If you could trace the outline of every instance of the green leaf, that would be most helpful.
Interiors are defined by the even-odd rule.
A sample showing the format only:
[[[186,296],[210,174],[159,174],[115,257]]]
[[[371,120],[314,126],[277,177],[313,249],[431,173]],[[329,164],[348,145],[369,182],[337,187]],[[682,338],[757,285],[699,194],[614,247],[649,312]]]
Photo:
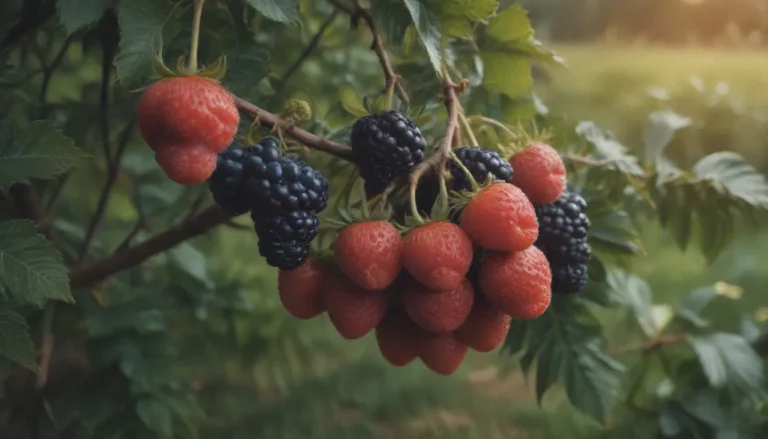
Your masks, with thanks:
[[[501,51],[484,51],[480,52],[485,71],[483,78],[483,85],[489,92],[500,93],[512,98],[520,97],[527,94],[533,84],[533,80],[531,72],[531,64],[529,59],[523,55]]]
[[[0,283],[6,286],[9,294],[9,298],[18,303],[40,306],[48,299],[60,300],[69,302],[73,301],[70,291],[67,270],[60,255],[49,241],[39,234],[33,223],[25,220],[0,221]]]
[[[299,0],[246,0],[246,2],[264,16],[272,20],[279,22],[286,23],[295,21],[299,19]]]
[[[506,43],[527,40],[533,36],[534,31],[528,18],[527,12],[520,6],[516,4],[509,7],[492,19],[487,28],[487,35],[497,41]]]
[[[764,176],[748,163],[739,154],[732,152],[719,152],[704,156],[693,168],[693,173],[698,179],[709,183],[719,192],[745,202],[751,206],[768,209],[768,184]]]
[[[442,32],[441,25],[437,16],[429,10],[422,0],[404,0],[406,6],[415,25],[416,30],[422,43],[424,45],[431,63],[435,71],[441,74],[442,70],[442,56],[441,52],[442,42]]]
[[[709,335],[700,335],[691,337],[690,342],[699,359],[701,366],[711,385],[719,388],[727,386],[746,392],[762,392],[761,388],[764,381],[763,366],[761,359],[753,349],[745,338],[739,335],[726,333],[716,333]]]
[[[152,75],[152,61],[156,54],[161,53],[164,26],[175,9],[175,4],[168,0],[120,0],[117,16],[121,32],[120,51],[117,55],[114,62],[119,80],[128,87],[133,87],[143,83]]]
[[[237,53],[228,58],[228,67],[223,82],[227,87],[231,91],[235,94],[246,98],[250,96],[252,91],[255,90],[259,83],[269,73],[270,56],[268,51],[254,42],[250,42],[241,46]]]
[[[632,312],[640,328],[647,336],[652,337],[657,335],[661,329],[653,314],[653,309],[652,292],[650,286],[642,279],[632,274],[616,269],[612,269],[608,271],[608,282],[622,305],[623,304]]]
[[[50,179],[62,174],[80,163],[85,156],[84,152],[75,146],[73,141],[61,133],[48,121],[35,121],[29,127],[19,128],[10,118],[0,122],[0,189],[4,189],[15,183],[26,183],[31,179]]]
[[[36,368],[36,354],[34,348],[29,332],[29,328],[25,318],[17,313],[6,309],[0,309],[0,356],[33,370]]]
[[[69,35],[84,27],[91,25],[100,19],[108,9],[115,7],[118,0],[57,0],[57,8],[61,22]]]
[[[628,149],[617,140],[611,133],[604,130],[591,121],[583,121],[578,124],[575,130],[577,135],[581,137],[591,144],[594,148],[596,153],[597,159],[605,162],[607,166],[613,167],[624,173],[635,176],[642,177],[644,176],[643,168],[639,165],[637,157],[628,153]]]
[[[140,419],[148,428],[156,433],[163,438],[173,438],[173,421],[170,409],[165,405],[154,399],[150,399],[146,398],[139,401],[136,407],[136,412]]]
[[[681,116],[673,111],[669,110],[663,110],[652,113],[648,118],[643,134],[643,139],[645,144],[646,158],[649,162],[654,162],[663,154],[665,149],[672,140],[676,132],[691,125],[692,119]]]

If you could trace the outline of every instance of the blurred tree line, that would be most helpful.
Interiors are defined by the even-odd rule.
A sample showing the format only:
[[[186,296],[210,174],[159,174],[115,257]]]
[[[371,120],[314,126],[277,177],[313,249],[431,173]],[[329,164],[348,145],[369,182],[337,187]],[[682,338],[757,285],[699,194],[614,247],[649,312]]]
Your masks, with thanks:
[[[537,25],[540,35],[555,41],[579,41],[592,40],[608,33],[615,33],[618,38],[627,39],[643,38],[653,42],[677,44],[693,41],[702,44],[714,44],[736,29],[742,35],[759,35],[759,43],[766,44],[762,36],[768,29],[768,1],[764,0],[520,0],[521,4],[530,11],[531,20]]]

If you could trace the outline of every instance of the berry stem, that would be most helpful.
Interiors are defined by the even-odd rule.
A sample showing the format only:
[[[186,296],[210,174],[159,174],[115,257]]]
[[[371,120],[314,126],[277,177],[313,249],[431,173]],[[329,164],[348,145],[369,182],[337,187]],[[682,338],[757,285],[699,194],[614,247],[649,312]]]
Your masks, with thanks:
[[[505,124],[497,120],[480,115],[472,115],[467,118],[469,122],[477,122],[486,124],[500,129],[507,133],[513,140],[517,140],[520,136],[511,129]]]
[[[188,72],[190,74],[194,74],[198,69],[198,52],[200,29],[202,15],[202,11],[205,0],[193,0],[193,6],[194,10],[190,48]]]
[[[466,116],[463,111],[460,111],[459,116],[460,121],[469,140],[472,146],[481,147],[472,129]]]
[[[453,162],[462,170],[467,177],[472,187],[473,191],[477,191],[480,186],[471,173],[468,169],[455,153],[451,153],[450,157]]]

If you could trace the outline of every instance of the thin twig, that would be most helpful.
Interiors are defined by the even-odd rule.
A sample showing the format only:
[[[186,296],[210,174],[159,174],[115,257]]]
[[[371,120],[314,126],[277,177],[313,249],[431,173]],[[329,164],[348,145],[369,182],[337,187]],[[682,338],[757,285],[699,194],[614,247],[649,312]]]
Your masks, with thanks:
[[[111,139],[110,108],[110,93],[111,83],[112,63],[114,56],[114,47],[110,42],[106,40],[102,42],[102,64],[100,94],[100,120],[102,143],[103,153],[108,164],[112,163]]]
[[[36,387],[38,390],[43,388],[47,382],[48,372],[50,368],[50,364],[54,347],[54,336],[52,331],[52,327],[55,310],[55,302],[50,302],[46,305],[43,317],[42,330],[42,337],[40,351],[40,357],[38,363],[38,373],[36,381]]]
[[[112,161],[108,164],[107,173],[107,180],[102,190],[97,207],[86,233],[84,241],[78,259],[80,263],[87,257],[90,247],[108,206],[110,196],[119,175],[119,167],[124,153],[127,148],[135,123],[133,119],[123,131],[119,143],[118,148]]]
[[[68,181],[71,176],[71,172],[66,172],[58,181],[48,202],[42,215],[41,223],[47,224],[51,222],[50,218],[60,198],[63,193],[65,188]]]
[[[247,101],[234,95],[234,98],[238,109],[254,120],[258,120],[261,125],[269,127],[278,128],[282,133],[291,137],[310,148],[322,151],[346,160],[352,161],[353,157],[351,148],[345,145],[322,138],[303,130],[274,114],[270,113]]]
[[[53,74],[64,58],[68,49],[73,41],[75,34],[71,34],[64,42],[57,54],[49,65],[45,66],[44,60],[40,60],[43,65],[43,77],[41,87],[38,95],[38,99],[40,106],[40,115],[43,116],[50,84]]]
[[[566,154],[562,156],[563,162],[577,164],[593,167],[600,167],[605,166],[611,163],[611,160],[603,159],[605,160],[598,160],[583,156],[576,155],[572,154]]]
[[[140,214],[138,219],[135,224],[133,228],[120,244],[119,244],[115,250],[115,254],[129,247],[131,242],[146,225],[146,221],[143,215]]]
[[[231,216],[225,213],[217,205],[208,208],[196,215],[172,227],[137,245],[115,253],[111,256],[91,264],[80,265],[71,269],[69,273],[70,284],[72,289],[87,287],[105,280],[115,273],[136,266],[152,256],[170,249],[190,238],[204,233],[229,220]]]
[[[654,351],[666,345],[681,343],[688,339],[688,334],[683,334],[681,335],[670,335],[658,337],[646,342],[622,347],[611,352],[611,355],[617,356],[636,352],[647,353]]]
[[[416,190],[420,180],[426,172],[433,168],[438,168],[438,174],[441,179],[448,158],[452,152],[455,134],[458,126],[459,104],[456,92],[458,86],[453,82],[445,71],[445,79],[443,89],[445,105],[448,111],[448,120],[445,128],[444,137],[436,152],[428,159],[419,164],[409,175],[409,184],[412,215],[419,220],[420,216],[416,204]]]
[[[299,69],[319,45],[326,31],[330,26],[338,15],[340,8],[335,8],[331,15],[324,21],[302,53],[288,69],[281,79],[277,88],[282,89],[288,81]]]

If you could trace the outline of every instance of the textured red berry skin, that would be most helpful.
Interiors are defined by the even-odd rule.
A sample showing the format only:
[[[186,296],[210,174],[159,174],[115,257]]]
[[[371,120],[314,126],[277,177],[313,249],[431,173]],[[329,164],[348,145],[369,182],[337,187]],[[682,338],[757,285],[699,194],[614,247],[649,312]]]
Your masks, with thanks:
[[[390,287],[396,279],[402,269],[402,240],[399,232],[393,224],[385,221],[365,221],[352,224],[343,228],[335,240],[333,246],[334,253],[338,266],[354,283],[367,290],[379,291]]]
[[[519,251],[529,247],[535,242],[538,236],[538,223],[533,205],[519,188],[507,183],[494,183],[480,191],[466,206],[462,213],[460,220],[461,226],[475,243],[484,249],[509,252]]]
[[[398,367],[401,367],[411,363],[417,356],[417,347],[416,339],[419,335],[420,328],[410,319],[402,308],[396,308],[390,310],[379,325],[376,328],[376,337],[379,349],[383,357],[391,364]]]
[[[403,240],[403,265],[410,274],[422,284],[433,290],[440,291],[452,291],[462,284],[472,263],[473,251],[472,241],[458,225],[446,221],[431,222],[413,229]]]
[[[551,302],[551,289],[552,273],[547,258],[537,247],[533,246],[525,250],[513,253],[497,253],[489,254],[483,263],[480,272],[479,281],[481,290],[492,304],[513,318],[526,319],[536,318],[545,312]]]
[[[278,287],[279,297],[285,309],[293,316],[300,319],[310,319],[319,315],[324,311],[321,289],[325,275],[324,271],[309,259],[304,264],[294,270],[280,270],[278,276]]]
[[[471,311],[474,299],[474,289],[469,281],[465,280],[458,288],[448,292],[436,292],[414,281],[409,281],[403,291],[402,299],[407,313],[414,322],[427,331],[434,333],[444,333],[453,331],[462,325]]]
[[[207,180],[215,170],[217,157],[216,153],[211,151],[204,146],[200,145],[193,145],[189,146],[181,145],[171,145],[157,151],[155,155],[156,162],[159,164],[168,178],[177,183],[183,185],[192,185],[201,183]]]
[[[514,170],[513,184],[520,188],[533,204],[549,204],[554,202],[564,193],[566,182],[566,170],[563,162],[557,151],[549,145],[542,143],[534,143],[513,156],[509,161]]]
[[[419,356],[424,364],[431,370],[442,375],[451,375],[458,369],[466,356],[468,349],[467,345],[458,340],[454,333],[434,334],[423,332],[418,339],[419,347]]]
[[[474,350],[480,352],[489,352],[500,346],[505,339],[510,327],[511,318],[489,303],[482,295],[477,295],[475,299],[474,305],[470,314],[461,327],[456,330],[456,336],[464,343]]]
[[[158,151],[171,145],[202,145],[213,153],[221,152],[230,145],[236,133],[239,121],[239,116],[233,96],[216,81],[207,78],[194,76],[162,78],[146,88],[138,102],[137,119],[142,137],[153,150]]]
[[[341,336],[348,339],[360,339],[377,326],[386,314],[389,303],[389,293],[384,291],[367,291],[356,285],[342,275],[338,274],[326,275],[321,292],[323,303],[332,323]]]

